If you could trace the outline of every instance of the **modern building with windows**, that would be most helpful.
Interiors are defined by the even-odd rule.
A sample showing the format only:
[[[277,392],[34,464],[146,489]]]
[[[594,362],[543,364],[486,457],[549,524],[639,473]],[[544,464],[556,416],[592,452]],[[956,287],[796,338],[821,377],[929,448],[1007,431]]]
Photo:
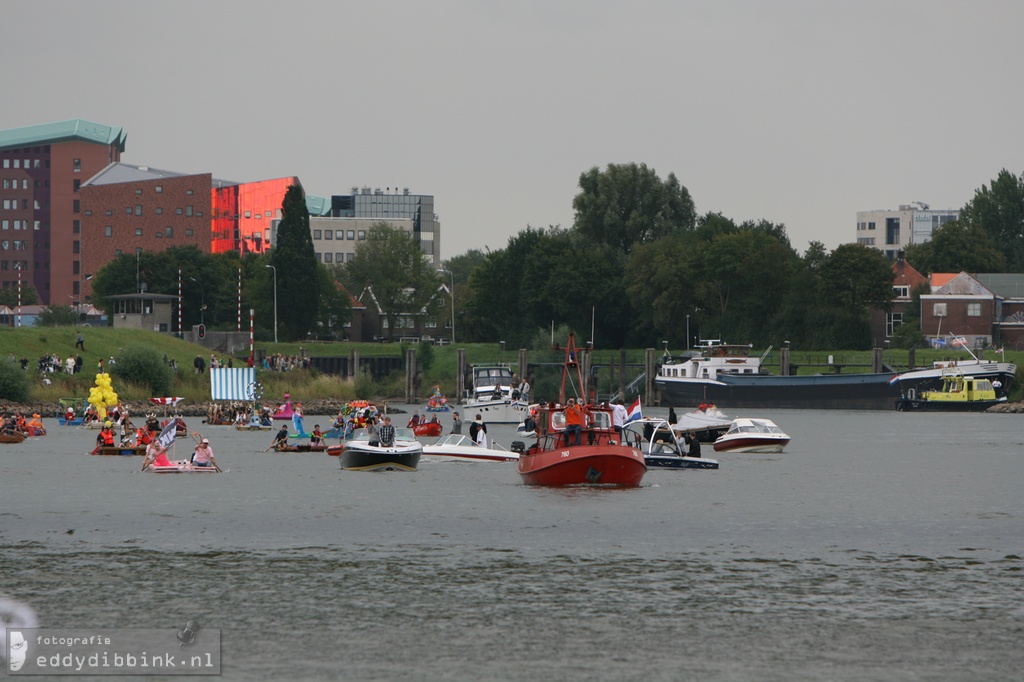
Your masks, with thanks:
[[[88,179],[112,163],[118,162],[125,147],[126,135],[121,128],[76,119],[0,131],[0,286],[7,288],[18,285],[19,275],[23,285],[32,284],[44,304],[81,304],[80,291],[82,279],[82,210],[80,188]]]
[[[900,205],[898,210],[878,210],[857,212],[856,243],[880,249],[892,262],[908,245],[926,243],[938,227],[958,218],[959,212],[955,209],[934,210],[924,203],[917,202],[907,205]]]
[[[333,195],[330,199],[307,197],[307,206],[310,210],[314,242],[317,252],[323,254],[332,253],[332,259],[337,263],[337,253],[344,253],[346,262],[354,256],[354,245],[348,242],[346,250],[321,248],[317,241],[315,230],[320,228],[322,238],[328,228],[324,226],[322,219],[354,219],[351,226],[333,228],[335,237],[338,229],[342,229],[347,238],[349,230],[353,230],[358,243],[360,230],[367,231],[372,224],[386,222],[407,232],[416,240],[424,254],[429,255],[435,268],[440,266],[440,223],[434,209],[434,196],[411,194],[408,188],[364,188],[353,187],[351,195]]]

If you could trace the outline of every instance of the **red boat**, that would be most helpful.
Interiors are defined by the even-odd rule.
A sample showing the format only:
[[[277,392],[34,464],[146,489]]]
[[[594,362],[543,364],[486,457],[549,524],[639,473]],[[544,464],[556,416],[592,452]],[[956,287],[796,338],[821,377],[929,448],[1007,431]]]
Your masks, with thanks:
[[[416,437],[439,437],[442,433],[442,425],[438,422],[422,422],[412,427],[411,427]]]
[[[559,403],[541,403],[537,408],[537,441],[521,449],[517,467],[524,483],[528,485],[559,486],[589,484],[639,487],[647,469],[642,451],[622,444],[620,434],[613,428],[611,410],[591,404],[585,408],[586,424],[579,433],[579,445],[575,433],[566,433],[565,379],[574,372],[578,381],[577,386],[582,386],[582,376],[579,368],[573,334],[569,335]]]

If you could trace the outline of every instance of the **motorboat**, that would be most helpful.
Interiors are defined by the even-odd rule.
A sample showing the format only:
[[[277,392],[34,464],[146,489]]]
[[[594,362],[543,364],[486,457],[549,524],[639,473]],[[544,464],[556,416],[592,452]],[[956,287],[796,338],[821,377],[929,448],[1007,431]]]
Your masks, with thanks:
[[[447,434],[431,445],[423,446],[423,456],[429,458],[503,462],[518,461],[520,454],[497,447],[483,447],[474,442],[468,435],[460,434]]]
[[[966,376],[957,368],[948,370],[943,376],[941,387],[935,390],[911,391],[895,402],[896,411],[983,411],[1007,401],[1006,395],[998,396],[992,382],[988,379]]]
[[[717,340],[702,340],[690,355],[680,360],[668,360],[660,366],[655,382],[662,395],[662,404],[693,405],[706,402],[728,405],[730,409],[741,408],[884,409],[888,409],[898,392],[892,384],[892,372],[815,374],[811,375],[773,375],[764,370],[762,364],[768,350],[760,356],[752,355],[750,345],[725,344]]]
[[[716,452],[731,452],[776,453],[781,452],[792,439],[770,419],[758,418],[736,418],[732,423],[728,431],[714,442],[714,448]]]
[[[520,399],[517,388],[512,386],[513,374],[510,367],[500,364],[472,365],[467,372],[469,377],[468,388],[463,401],[463,411],[470,420],[477,414],[482,415],[484,422],[499,424],[519,424],[527,414],[528,406],[526,402]]]
[[[688,450],[681,435],[666,420],[658,418],[643,418],[626,423],[622,437],[624,443],[641,450],[648,468],[689,469],[719,469],[719,461],[702,457],[694,457],[687,454]]]
[[[105,456],[141,456],[145,455],[147,446],[143,445],[136,445],[127,444],[123,445],[97,446],[91,453],[92,455]]]
[[[206,474],[219,472],[217,468],[213,466],[197,466],[186,460],[180,460],[176,461],[171,461],[166,465],[161,465],[151,464],[147,465],[143,471],[162,474],[171,473],[177,474],[182,473],[199,473]]]
[[[367,430],[363,429],[356,430],[350,439],[340,445],[327,447],[328,454],[339,456],[341,468],[346,470],[369,471],[415,471],[423,452],[423,447],[415,438],[411,430],[404,428],[395,428],[396,434],[394,444],[390,447],[383,447],[378,444],[371,444]]]
[[[575,348],[574,335],[570,333],[567,345],[559,403],[542,403],[537,406],[537,420],[536,440],[528,446],[517,441],[520,451],[517,469],[523,482],[528,485],[551,486],[584,485],[639,486],[647,470],[643,454],[639,448],[623,444],[620,433],[613,428],[611,409],[591,404],[586,410],[587,424],[576,435],[566,428],[565,383],[570,373],[575,374],[575,386],[583,385]]]

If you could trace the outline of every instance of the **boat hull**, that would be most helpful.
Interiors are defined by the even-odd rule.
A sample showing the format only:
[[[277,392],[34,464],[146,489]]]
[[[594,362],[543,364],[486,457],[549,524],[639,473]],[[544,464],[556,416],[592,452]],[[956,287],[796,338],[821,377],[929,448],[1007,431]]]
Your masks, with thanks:
[[[645,462],[648,467],[654,469],[719,469],[719,462],[713,459],[692,457],[667,455],[645,455]]]
[[[300,444],[282,445],[276,445],[273,449],[278,452],[309,452],[320,453],[325,452],[329,449],[325,444],[316,445],[308,443],[298,443]]]
[[[350,443],[342,447],[339,458],[341,468],[345,470],[358,471],[416,471],[422,452],[422,448],[388,448],[369,446],[360,446],[352,447]]]
[[[522,401],[503,400],[485,401],[470,400],[465,403],[463,412],[467,415],[467,420],[474,418],[476,414],[482,415],[484,423],[503,424],[520,424],[528,413],[528,405]]]
[[[635,487],[640,485],[647,469],[643,454],[638,449],[616,445],[579,445],[543,451],[534,454],[526,453],[519,458],[518,471],[524,484],[543,486],[600,485]]]
[[[730,410],[746,408],[889,410],[899,394],[898,388],[890,384],[892,374],[882,373],[778,376],[770,375],[749,375],[719,376],[718,380],[656,378],[656,383],[662,395],[661,404],[683,405],[710,402],[726,407]]]
[[[982,412],[994,406],[1004,404],[1007,399],[963,401],[935,401],[905,398],[896,401],[895,406],[896,411],[922,411],[945,412]]]
[[[791,439],[769,439],[754,437],[739,437],[737,438],[723,438],[714,443],[715,452],[754,453],[781,453]]]
[[[128,445],[124,446],[103,446],[92,452],[93,455],[112,456],[141,456],[145,454],[146,450],[146,446],[133,446]]]
[[[184,459],[179,461],[173,461],[169,464],[163,466],[151,464],[146,467],[145,471],[154,473],[165,474],[200,473],[205,474],[214,473],[218,473],[217,468],[212,466],[196,466]]]

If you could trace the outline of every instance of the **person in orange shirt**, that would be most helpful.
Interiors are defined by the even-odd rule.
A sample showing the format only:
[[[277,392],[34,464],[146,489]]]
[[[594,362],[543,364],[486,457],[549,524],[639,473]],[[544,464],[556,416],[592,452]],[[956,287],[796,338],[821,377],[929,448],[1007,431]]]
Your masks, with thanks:
[[[585,418],[582,406],[573,398],[569,398],[565,410],[566,424],[565,428],[566,446],[575,445],[581,445],[581,433],[585,423]]]

